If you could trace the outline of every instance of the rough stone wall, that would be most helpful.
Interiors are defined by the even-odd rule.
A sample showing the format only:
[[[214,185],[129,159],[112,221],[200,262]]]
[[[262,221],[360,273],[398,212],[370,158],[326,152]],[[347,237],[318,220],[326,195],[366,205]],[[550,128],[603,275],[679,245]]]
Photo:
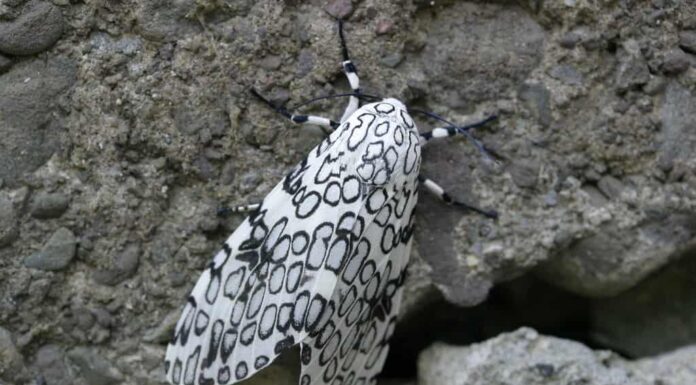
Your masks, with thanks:
[[[531,273],[555,286],[593,300],[591,327],[599,342],[639,357],[693,343],[696,335],[695,292],[692,275],[696,229],[696,4],[687,0],[441,1],[351,0],[316,1],[178,0],[118,1],[8,0],[0,4],[0,383],[101,384],[161,383],[163,349],[184,298],[200,271],[241,218],[217,218],[216,207],[259,200],[321,137],[321,132],[293,127],[248,95],[253,86],[276,102],[295,104],[313,97],[346,91],[334,21],[327,13],[345,18],[348,41],[365,92],[395,97],[463,124],[496,113],[498,121],[474,132],[495,155],[496,162],[487,161],[463,138],[427,145],[423,170],[461,199],[500,211],[497,222],[451,208],[424,194],[419,207],[414,264],[404,315],[415,314],[440,293],[452,304],[470,306],[484,302],[492,286]],[[338,117],[343,101],[324,101],[303,111]],[[634,318],[653,326],[632,330]],[[421,119],[418,123],[423,131],[436,122]],[[680,258],[677,267],[654,273]]]

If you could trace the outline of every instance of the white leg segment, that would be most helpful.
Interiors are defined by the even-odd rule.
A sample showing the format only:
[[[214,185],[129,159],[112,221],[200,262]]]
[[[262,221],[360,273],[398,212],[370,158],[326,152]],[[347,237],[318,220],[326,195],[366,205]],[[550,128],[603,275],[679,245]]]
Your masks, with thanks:
[[[359,78],[357,74],[356,68],[350,60],[345,60],[342,64],[345,74],[347,78],[352,91],[359,94]],[[350,117],[359,107],[359,100],[357,96],[350,96],[348,105],[345,110],[339,122],[343,122]]]
[[[498,218],[498,213],[494,210],[485,210],[475,206],[462,202],[454,200],[451,197],[444,189],[432,180],[422,176],[417,177],[421,183],[428,191],[436,196],[440,199],[447,204],[464,208],[465,209],[473,211],[490,218]]]

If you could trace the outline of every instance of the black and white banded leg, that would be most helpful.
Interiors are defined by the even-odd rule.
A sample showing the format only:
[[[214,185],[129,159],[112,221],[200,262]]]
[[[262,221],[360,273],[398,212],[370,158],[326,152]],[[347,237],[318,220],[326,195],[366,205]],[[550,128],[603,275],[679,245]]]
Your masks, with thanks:
[[[498,217],[498,212],[494,210],[487,210],[462,202],[454,200],[444,189],[432,180],[421,175],[418,178],[419,182],[430,192],[439,198],[448,205],[459,207],[476,212],[484,216],[494,219]]]
[[[221,217],[226,217],[233,214],[246,213],[251,212],[258,209],[261,205],[261,203],[252,203],[254,204],[239,205],[231,207],[220,207],[217,211],[217,215]]]
[[[251,89],[251,93],[274,110],[287,118],[297,124],[306,124],[319,126],[327,135],[332,131],[339,126],[339,123],[330,119],[323,117],[312,115],[291,114],[285,107],[275,105],[269,100],[264,97],[254,89]]]
[[[472,129],[480,127],[498,118],[494,115],[483,120],[464,126],[451,126],[434,128],[430,131],[421,133],[420,138],[421,146],[434,139],[446,138],[458,135],[464,135],[475,143],[477,147],[482,146],[480,142],[471,136],[469,132]]]
[[[356,68],[352,61],[350,60],[346,42],[343,31],[343,22],[339,19],[338,24],[339,35],[343,58],[342,66],[352,91],[355,94],[350,96],[348,104],[339,122],[343,122],[349,118],[359,107],[359,100],[358,95],[360,94],[359,79]]]

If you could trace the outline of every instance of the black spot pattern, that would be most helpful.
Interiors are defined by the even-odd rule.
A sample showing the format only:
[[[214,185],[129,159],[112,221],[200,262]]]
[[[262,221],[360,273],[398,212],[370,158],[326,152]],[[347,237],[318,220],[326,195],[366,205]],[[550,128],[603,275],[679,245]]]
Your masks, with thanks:
[[[420,167],[420,148],[419,135],[411,118],[401,103],[392,99],[362,106],[292,170],[230,237],[205,270],[192,292],[167,351],[166,366],[167,380],[175,384],[231,384],[249,377],[271,363],[279,353],[301,342],[302,384],[371,384],[384,363],[398,310],[413,228],[413,209],[417,200],[417,177]]]

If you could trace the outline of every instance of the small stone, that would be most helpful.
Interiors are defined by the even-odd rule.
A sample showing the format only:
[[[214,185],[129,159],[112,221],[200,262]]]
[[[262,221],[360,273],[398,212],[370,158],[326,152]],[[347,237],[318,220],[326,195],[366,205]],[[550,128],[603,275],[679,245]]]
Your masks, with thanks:
[[[377,21],[375,30],[376,34],[381,35],[389,33],[393,28],[394,24],[392,20],[388,19],[381,19]]]
[[[25,259],[24,264],[27,267],[36,269],[52,271],[64,269],[69,265],[75,254],[77,244],[77,240],[71,231],[64,226],[56,230],[40,252],[31,255]]]
[[[65,134],[62,128],[62,114],[52,114],[62,93],[76,81],[76,67],[74,63],[61,57],[52,57],[17,61],[7,73],[3,74],[0,83],[0,124],[2,135],[3,147],[0,151],[0,176],[7,186],[17,186],[20,179],[26,174],[34,171],[48,160],[54,152],[59,151],[64,147]]]
[[[469,385],[500,384],[512,385],[545,384],[549,385],[572,384],[614,385],[619,384],[644,385],[655,385],[656,383],[634,373],[623,360],[616,359],[610,361],[606,354],[601,351],[594,351],[577,342],[538,334],[534,329],[522,328],[513,332],[501,334],[484,342],[460,347],[437,342],[421,352],[418,359],[418,385],[444,385],[465,384]]]
[[[611,176],[606,175],[600,179],[597,185],[600,191],[610,200],[617,199],[620,195],[624,188],[624,184],[619,180]]]
[[[561,81],[566,84],[573,85],[581,85],[583,81],[583,76],[573,66],[567,65],[559,65],[554,67],[550,70],[549,75],[554,78]]]
[[[271,71],[276,70],[281,67],[282,61],[280,57],[281,56],[273,55],[268,55],[259,61],[258,65],[262,68]]]
[[[514,182],[518,187],[525,188],[532,188],[537,184],[538,176],[540,166],[539,162],[531,160],[526,160],[522,159],[513,163],[510,168],[510,173]]]
[[[351,0],[332,0],[324,7],[325,11],[335,18],[343,20],[349,16],[353,11],[353,9]]]
[[[281,87],[277,87],[272,93],[268,95],[269,100],[276,105],[285,105],[289,101],[291,96],[289,91],[285,88]]]
[[[92,313],[96,319],[96,322],[101,326],[105,328],[111,328],[114,324],[114,319],[112,315],[106,309],[101,307],[99,307],[92,309]]]
[[[66,211],[69,205],[70,199],[66,194],[60,193],[39,193],[34,198],[31,204],[30,212],[33,217],[41,219],[58,218]]]
[[[210,233],[214,232],[220,224],[219,220],[216,216],[206,215],[204,217],[200,218],[199,223],[199,227],[203,232]]]
[[[179,287],[185,284],[186,283],[188,278],[186,274],[182,272],[178,271],[174,271],[169,273],[168,278],[171,287]]]
[[[633,57],[620,63],[616,75],[616,87],[619,92],[624,92],[633,89],[639,88],[639,87],[648,83],[650,79],[650,75],[647,64],[640,58]]]
[[[403,60],[404,59],[403,55],[399,52],[389,54],[381,58],[381,63],[388,67],[393,68],[397,67]]]
[[[661,68],[663,72],[667,74],[676,75],[681,73],[688,69],[690,65],[689,59],[683,51],[678,49],[674,49],[667,53],[664,58],[662,64]]]
[[[544,196],[544,204],[548,207],[553,207],[557,206],[558,202],[558,195],[556,191],[555,190],[551,190],[545,195]]]
[[[65,354],[59,346],[50,344],[40,347],[36,354],[35,364],[38,368],[40,373],[46,378],[51,379],[47,382],[51,385],[70,385],[74,383],[74,381],[65,362]]]
[[[80,373],[82,378],[90,385],[109,385],[119,383],[123,381],[123,375],[114,367],[110,363],[107,359],[103,358],[95,348],[81,347],[77,347],[68,352],[68,357],[72,363],[76,366]]]
[[[162,0],[151,0],[137,3],[139,7],[135,10],[136,20],[136,28],[145,39],[160,41],[175,41],[187,35],[200,31],[201,27],[196,19],[189,17],[190,12],[197,6],[194,0],[180,0],[176,1]]]
[[[541,125],[546,127],[550,124],[552,119],[550,105],[550,93],[544,85],[540,84],[524,84],[518,92],[518,96],[533,113]]]
[[[308,49],[301,49],[298,56],[297,61],[297,70],[298,76],[303,77],[310,73],[314,67],[314,56],[312,52]]]
[[[582,37],[578,33],[572,32],[568,32],[561,37],[559,41],[559,45],[564,48],[568,49],[572,49],[573,48],[581,41]]]
[[[679,34],[679,47],[681,48],[686,52],[692,54],[696,54],[696,31],[684,31]]]
[[[139,265],[140,248],[140,244],[132,244],[128,246],[121,252],[113,256],[108,262],[108,266],[95,272],[92,277],[97,283],[108,286],[114,286],[132,277],[135,273]]]
[[[666,79],[661,76],[651,76],[651,77],[647,84],[643,88],[643,90],[647,95],[654,96],[661,93],[665,90],[667,83]]]
[[[4,379],[6,378],[13,381],[18,374],[24,369],[24,364],[23,359],[14,342],[10,332],[2,327],[0,327],[0,378]]]
[[[165,343],[170,340],[174,330],[177,322],[181,315],[181,309],[176,309],[165,316],[165,317],[160,324],[146,331],[143,337],[143,341],[153,343]]]
[[[220,182],[224,185],[228,185],[232,183],[235,179],[237,171],[237,166],[235,160],[230,160],[223,166],[220,177]]]
[[[0,74],[7,72],[11,67],[13,63],[12,60],[0,54]]]
[[[8,199],[0,197],[0,248],[11,245],[19,236],[19,228],[14,208],[12,202]]]
[[[53,45],[60,37],[64,28],[64,21],[60,9],[49,2],[39,1],[30,1],[24,8],[19,17],[8,22],[0,22],[0,51],[13,55],[31,55],[44,51]]]

